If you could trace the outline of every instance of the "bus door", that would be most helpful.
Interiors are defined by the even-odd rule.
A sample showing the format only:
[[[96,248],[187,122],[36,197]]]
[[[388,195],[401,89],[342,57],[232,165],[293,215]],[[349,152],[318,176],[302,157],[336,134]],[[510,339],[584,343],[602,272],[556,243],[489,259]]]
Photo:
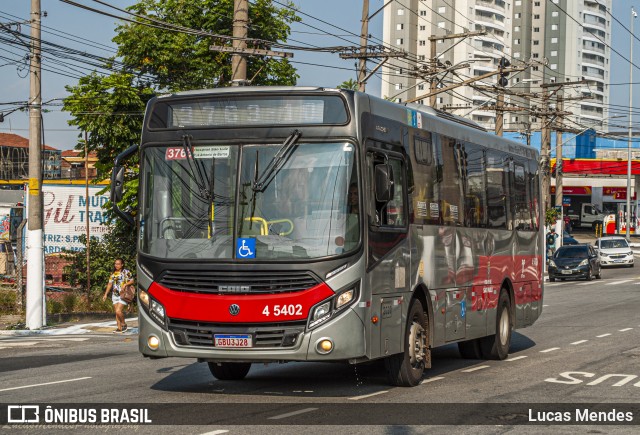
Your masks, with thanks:
[[[410,254],[407,237],[408,229],[406,173],[405,161],[401,154],[369,148],[367,155],[367,183],[370,187],[368,202],[368,252],[366,284],[372,293],[372,312],[379,313],[379,342],[373,336],[371,354],[389,355],[401,352],[405,323],[402,312],[408,309],[407,293],[409,289],[410,271]],[[380,349],[374,349],[377,341]]]

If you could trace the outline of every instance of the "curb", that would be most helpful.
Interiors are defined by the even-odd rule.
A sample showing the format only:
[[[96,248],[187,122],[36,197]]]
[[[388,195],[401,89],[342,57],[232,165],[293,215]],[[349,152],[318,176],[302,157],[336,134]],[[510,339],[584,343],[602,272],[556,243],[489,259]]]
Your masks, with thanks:
[[[62,327],[45,327],[44,329],[32,330],[0,330],[0,336],[30,336],[53,335],[80,335],[96,332],[87,328],[104,327],[116,327],[116,320],[111,321],[73,325]],[[129,322],[137,321],[137,317],[124,319]],[[137,333],[138,326],[129,328],[130,331]],[[102,335],[111,333],[99,333]],[[130,335],[126,333],[122,335]]]

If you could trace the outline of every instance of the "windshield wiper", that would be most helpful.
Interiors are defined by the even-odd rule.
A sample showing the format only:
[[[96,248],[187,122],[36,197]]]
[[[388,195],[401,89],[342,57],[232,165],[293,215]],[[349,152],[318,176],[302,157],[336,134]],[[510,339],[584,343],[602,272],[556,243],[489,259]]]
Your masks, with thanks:
[[[210,203],[213,199],[213,191],[212,187],[213,181],[213,175],[211,180],[207,180],[206,176],[203,172],[201,167],[195,162],[193,155],[193,147],[191,143],[191,135],[182,135],[182,145],[185,152],[187,162],[193,178],[196,183],[196,185],[202,198],[208,200]],[[215,158],[214,163],[215,165]]]
[[[292,154],[297,142],[301,135],[300,131],[296,129],[287,137],[278,151],[264,169],[259,177],[255,177],[252,186],[254,192],[258,191],[262,192],[267,187],[274,176],[284,165]]]

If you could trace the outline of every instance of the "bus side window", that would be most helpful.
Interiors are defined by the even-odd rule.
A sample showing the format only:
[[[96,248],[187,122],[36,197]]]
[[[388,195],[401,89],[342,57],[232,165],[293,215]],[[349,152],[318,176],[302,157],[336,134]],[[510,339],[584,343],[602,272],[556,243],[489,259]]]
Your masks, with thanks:
[[[405,184],[403,163],[400,159],[394,158],[388,158],[386,161],[390,169],[390,178],[392,181],[392,195],[390,201],[379,201],[374,197],[372,200],[375,214],[373,223],[378,227],[395,228],[404,228],[407,224],[407,209],[405,201]],[[371,177],[375,177],[375,166],[385,163],[382,156],[376,156],[372,158]],[[372,185],[375,185],[375,180],[372,179]]]

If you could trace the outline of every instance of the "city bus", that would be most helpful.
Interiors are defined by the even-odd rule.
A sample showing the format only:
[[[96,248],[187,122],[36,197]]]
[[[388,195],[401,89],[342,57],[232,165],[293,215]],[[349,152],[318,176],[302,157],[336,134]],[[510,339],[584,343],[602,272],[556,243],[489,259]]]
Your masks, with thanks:
[[[513,329],[532,325],[542,312],[542,262],[543,248],[538,151],[488,133],[472,121],[420,105],[402,105],[354,91],[308,87],[234,87],[177,93],[153,98],[147,105],[140,145],[132,146],[116,157],[111,192],[115,213],[137,228],[138,252],[139,349],[146,358],[185,357],[207,363],[213,376],[224,381],[245,379],[253,363],[301,361],[363,363],[383,359],[391,384],[415,387],[431,364],[431,349],[456,342],[462,358],[506,359]],[[123,195],[126,159],[139,155],[138,209],[133,214],[117,206]]]

